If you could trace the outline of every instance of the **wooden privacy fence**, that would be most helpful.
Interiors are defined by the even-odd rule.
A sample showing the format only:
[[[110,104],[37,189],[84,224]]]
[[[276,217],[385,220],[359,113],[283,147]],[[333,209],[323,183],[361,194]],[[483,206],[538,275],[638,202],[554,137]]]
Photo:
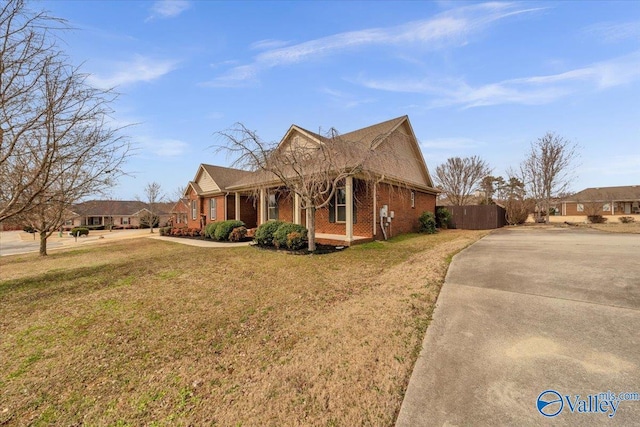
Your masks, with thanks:
[[[452,216],[452,228],[478,230],[499,228],[507,225],[506,218],[506,213],[505,209],[497,205],[470,205],[466,206],[445,206]]]

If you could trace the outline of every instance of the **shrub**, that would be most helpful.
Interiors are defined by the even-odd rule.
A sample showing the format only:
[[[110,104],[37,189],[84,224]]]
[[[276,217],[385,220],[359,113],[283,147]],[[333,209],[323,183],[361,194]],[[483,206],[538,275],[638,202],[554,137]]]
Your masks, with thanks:
[[[287,222],[283,222],[273,234],[273,245],[277,248],[286,248],[294,250],[301,249],[300,245],[304,246],[304,244],[307,240],[307,230],[304,226]],[[291,240],[289,239],[289,235],[294,233],[300,236],[292,236]]]
[[[204,232],[204,237],[207,238],[211,239],[215,239],[215,231],[217,227],[220,223],[218,222],[213,222],[207,225],[206,226]]]
[[[229,236],[234,228],[242,227],[246,226],[244,222],[236,220],[226,220],[228,221],[223,221],[219,223],[215,229],[215,239],[221,241],[225,241],[229,240]]]
[[[258,227],[255,233],[255,241],[257,245],[266,247],[273,246],[273,235],[275,232],[283,222],[281,221],[268,221]]]
[[[239,242],[244,239],[247,233],[247,228],[243,226],[239,227],[237,227],[233,229],[231,233],[229,235],[228,240],[232,242]]]
[[[71,235],[75,237],[76,237],[89,234],[89,229],[85,227],[76,227],[71,230]]]
[[[300,250],[305,248],[308,244],[308,238],[305,230],[305,234],[295,231],[287,235],[287,247],[291,250]]]
[[[443,229],[448,229],[452,220],[452,216],[450,212],[444,207],[436,207],[436,211],[435,215],[436,219],[436,227]]]
[[[607,218],[605,218],[601,215],[588,215],[588,219],[592,224],[605,223],[607,220]]]
[[[623,217],[619,217],[619,222],[622,223],[634,223],[635,221],[635,219],[633,217],[629,216],[621,216]]]
[[[36,229],[29,225],[27,225],[23,227],[23,231],[31,234],[36,233]]]
[[[428,234],[432,234],[436,233],[436,221],[435,216],[432,212],[426,211],[421,214],[419,218],[420,226],[420,232],[426,233]]]
[[[524,224],[527,220],[529,216],[529,209],[527,201],[512,198],[505,201],[506,220],[509,225],[517,225]]]

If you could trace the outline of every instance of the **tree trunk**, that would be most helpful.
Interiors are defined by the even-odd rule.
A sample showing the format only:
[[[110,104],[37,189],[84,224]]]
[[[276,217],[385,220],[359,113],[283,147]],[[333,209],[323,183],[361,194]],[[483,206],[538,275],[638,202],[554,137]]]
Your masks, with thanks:
[[[40,235],[40,240],[39,255],[42,256],[47,256],[47,232],[41,230]]]
[[[306,209],[307,215],[307,219],[308,241],[308,250],[313,253],[316,249],[315,234],[315,211],[316,211],[315,207],[309,207]]]

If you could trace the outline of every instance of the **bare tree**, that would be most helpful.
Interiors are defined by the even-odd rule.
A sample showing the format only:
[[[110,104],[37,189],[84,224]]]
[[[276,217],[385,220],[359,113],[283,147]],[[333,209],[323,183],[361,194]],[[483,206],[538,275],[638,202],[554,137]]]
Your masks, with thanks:
[[[89,86],[77,67],[69,65],[68,60],[56,45],[55,31],[66,28],[66,21],[49,16],[44,12],[33,12],[27,9],[23,0],[9,0],[0,7],[0,183],[0,221],[34,210],[38,215],[53,218],[52,209],[61,211],[79,197],[106,189],[123,172],[121,168],[130,150],[129,141],[118,135],[119,129],[110,129],[107,122],[112,111],[109,106],[116,96],[111,90],[99,90]]]
[[[256,186],[269,179],[277,181],[293,193],[299,195],[302,209],[306,210],[306,224],[308,231],[308,251],[315,251],[315,219],[316,211],[330,204],[334,196],[336,190],[347,177],[359,176],[366,180],[373,179],[372,169],[381,170],[381,165],[391,166],[398,155],[389,147],[377,147],[377,143],[388,135],[379,135],[370,142],[344,140],[334,128],[325,135],[318,135],[321,139],[321,143],[307,141],[285,145],[264,142],[257,134],[241,123],[237,123],[233,128],[216,133],[223,139],[224,143],[219,149],[223,149],[236,158],[234,166],[257,172]]]
[[[491,173],[491,169],[487,163],[477,156],[463,158],[457,157],[447,159],[447,161],[436,168],[436,178],[437,184],[442,190],[452,204],[459,206],[467,204],[470,200],[474,191],[480,187],[482,179]]]
[[[150,229],[150,233],[153,233],[154,224],[159,223],[160,214],[159,216],[159,204],[163,202],[165,198],[164,194],[159,183],[154,181],[146,185],[144,189],[144,201],[147,205],[148,212],[141,217],[141,224],[148,225]]]
[[[567,191],[573,178],[574,164],[579,156],[578,145],[565,139],[555,133],[547,133],[532,144],[527,156],[520,166],[520,174],[529,194],[536,201],[536,211],[539,218],[543,211],[545,223],[549,223],[549,211],[551,199],[559,194]]]

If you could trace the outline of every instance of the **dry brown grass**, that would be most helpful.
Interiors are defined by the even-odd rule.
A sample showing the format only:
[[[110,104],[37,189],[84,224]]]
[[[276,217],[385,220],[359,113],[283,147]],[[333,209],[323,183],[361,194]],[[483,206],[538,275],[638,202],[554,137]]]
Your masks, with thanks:
[[[430,236],[409,236],[390,242],[375,242],[324,256],[295,256],[252,248],[204,249],[145,239],[139,239],[54,254],[43,260],[31,255],[0,259],[0,425],[328,425],[389,425],[393,424],[451,255],[488,232],[451,230]]]

